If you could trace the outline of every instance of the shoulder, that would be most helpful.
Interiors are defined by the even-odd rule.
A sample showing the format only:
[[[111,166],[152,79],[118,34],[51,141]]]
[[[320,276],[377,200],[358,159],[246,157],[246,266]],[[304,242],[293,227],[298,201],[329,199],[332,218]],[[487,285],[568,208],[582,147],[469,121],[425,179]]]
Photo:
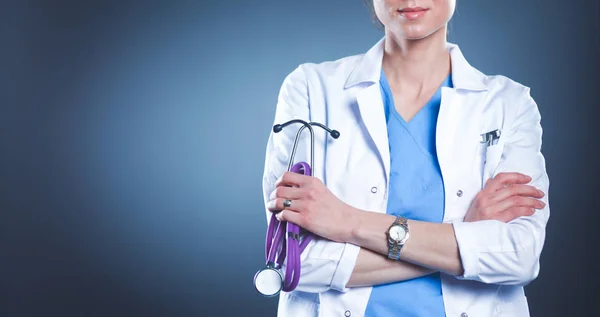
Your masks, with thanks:
[[[484,81],[487,87],[489,92],[496,96],[507,98],[512,100],[522,98],[530,98],[530,88],[524,84],[504,75],[484,75],[485,77]]]
[[[362,59],[365,54],[358,54],[356,55],[347,56],[336,60],[324,61],[316,63],[317,62],[308,62],[300,64],[299,66],[307,75],[322,76],[326,75],[329,76],[333,75],[337,75],[341,77],[348,77],[354,68],[357,64]]]
[[[283,85],[285,87],[302,85],[300,86],[312,86],[326,83],[329,85],[339,82],[343,85],[356,66],[362,59],[365,54],[356,54],[347,56],[334,60],[330,60],[318,62],[306,62],[298,64],[295,69],[294,69],[286,75]]]
[[[524,120],[531,120],[537,124],[541,121],[541,116],[538,105],[532,96],[530,87],[516,80],[504,75],[484,75],[484,81],[487,87],[487,104],[489,108],[499,111],[505,116],[506,123],[510,125],[517,125]],[[488,113],[494,113],[499,114],[495,110]]]
[[[459,45],[454,43],[448,43],[447,46],[450,52],[452,65],[453,80],[457,88],[461,88],[472,91],[486,91],[487,95],[489,101],[498,101],[502,100],[507,101],[514,101],[525,98],[529,99],[530,88],[524,84],[517,81],[503,74],[493,74],[485,73],[475,66],[471,64],[467,57],[463,53]]]
[[[361,59],[364,54],[349,56],[334,60],[319,62],[307,62],[299,64],[290,72],[286,75],[280,87],[279,91],[278,100],[280,105],[296,106],[300,106],[304,107],[310,104],[310,100],[316,100],[323,99],[326,94],[333,92],[342,90],[347,79],[356,65]]]
[[[532,96],[530,87],[514,79],[504,75],[498,74],[490,75],[482,74],[483,81],[487,89],[487,103],[492,107],[502,107],[505,113],[511,115],[518,116],[520,112],[527,111],[539,112],[537,103]]]
[[[464,89],[470,91],[486,91],[488,97],[492,98],[497,97],[500,99],[511,99],[523,97],[529,94],[529,87],[511,78],[502,74],[489,74],[484,72],[471,64],[459,45],[454,43],[447,43],[447,47],[450,53],[453,77],[453,81],[457,89]]]

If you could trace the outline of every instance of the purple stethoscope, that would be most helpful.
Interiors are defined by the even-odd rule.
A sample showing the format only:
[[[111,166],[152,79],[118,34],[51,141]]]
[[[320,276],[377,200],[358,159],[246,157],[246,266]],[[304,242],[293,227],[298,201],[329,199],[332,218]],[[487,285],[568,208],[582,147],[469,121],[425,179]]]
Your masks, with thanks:
[[[269,297],[276,296],[282,291],[289,292],[293,290],[297,287],[300,276],[300,255],[312,239],[312,235],[308,233],[301,240],[300,227],[292,223],[278,221],[274,213],[272,213],[267,232],[266,239],[266,266],[257,272],[254,277],[254,284],[257,291],[263,295]],[[330,136],[336,139],[341,135],[338,131],[330,129],[323,124],[295,119],[282,124],[276,124],[273,128],[273,133],[279,133],[287,126],[294,123],[301,123],[302,127],[297,132],[287,170],[296,173],[311,176],[314,168],[314,132],[312,126],[317,126],[322,128],[328,132]],[[297,148],[299,139],[302,132],[305,128],[308,128],[311,136],[310,166],[307,162],[299,162],[292,165]],[[281,271],[282,264],[287,256],[287,263],[284,276]],[[285,238],[286,243],[282,243]]]

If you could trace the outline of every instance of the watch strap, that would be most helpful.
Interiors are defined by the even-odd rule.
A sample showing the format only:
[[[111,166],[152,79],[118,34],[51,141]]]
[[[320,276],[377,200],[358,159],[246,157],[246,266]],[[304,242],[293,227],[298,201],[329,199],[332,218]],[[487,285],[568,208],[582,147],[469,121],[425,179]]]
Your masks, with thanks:
[[[400,254],[400,250],[401,246],[397,243],[392,243],[390,240],[389,245],[388,258],[395,260],[399,260]]]

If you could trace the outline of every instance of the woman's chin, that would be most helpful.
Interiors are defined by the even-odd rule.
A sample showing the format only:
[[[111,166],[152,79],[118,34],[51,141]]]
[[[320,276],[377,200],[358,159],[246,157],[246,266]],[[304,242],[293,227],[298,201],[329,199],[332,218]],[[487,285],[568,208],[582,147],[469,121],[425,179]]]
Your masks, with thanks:
[[[401,30],[396,34],[400,34],[399,35],[407,40],[421,40],[429,37],[437,31],[439,30],[434,29],[430,28],[426,28],[421,26],[412,25],[410,26],[403,26]]]

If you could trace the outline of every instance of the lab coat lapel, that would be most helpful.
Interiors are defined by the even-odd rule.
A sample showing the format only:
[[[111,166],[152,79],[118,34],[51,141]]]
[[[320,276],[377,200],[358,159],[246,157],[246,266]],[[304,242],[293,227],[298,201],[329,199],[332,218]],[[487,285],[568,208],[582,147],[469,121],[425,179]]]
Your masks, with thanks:
[[[464,209],[448,208],[448,206],[454,206],[455,199],[465,199],[465,197],[472,197],[474,190],[481,185],[473,175],[476,170],[476,159],[480,153],[479,133],[482,119],[482,105],[485,94],[481,93],[460,91],[450,88],[442,88],[442,97],[436,130],[436,147],[438,160],[446,191],[446,206],[444,216],[444,222],[451,222],[464,216]]]
[[[436,147],[438,159],[447,192],[451,196],[446,198],[451,200],[463,196],[453,194],[468,188],[473,188],[476,186],[466,183],[473,179],[470,173],[476,170],[474,166],[480,147],[479,141],[483,110],[487,87],[484,82],[484,76],[469,65],[457,46],[452,44],[448,44],[451,56],[453,88],[446,87],[442,88],[442,96],[436,129]],[[450,221],[456,216],[451,208],[447,208],[444,217],[444,221]]]
[[[460,115],[457,111],[461,109],[457,105],[460,101],[459,96],[454,89],[443,87],[442,90],[442,95],[436,130],[436,149],[439,163],[442,173],[446,178],[452,170],[452,159],[454,146],[460,142],[456,142],[456,136],[458,133],[459,119]]]
[[[475,157],[468,150],[477,148],[479,137],[479,125],[481,121],[483,99],[487,88],[484,82],[484,76],[468,64],[458,46],[448,42],[447,47],[450,51],[453,88],[443,87],[442,96],[436,131],[436,146],[438,158],[443,174],[450,175],[457,170],[452,166],[468,157]]]
[[[385,112],[383,105],[379,83],[383,58],[385,37],[383,37],[365,54],[347,79],[345,89],[357,89],[356,98],[361,118],[377,150],[385,171],[386,178],[388,178],[390,167],[390,159]]]
[[[436,130],[436,147],[439,163],[445,178],[452,180],[458,179],[459,175],[454,175],[459,172],[458,164],[463,164],[466,158],[474,157],[472,150],[477,150],[479,138],[478,130],[478,125],[481,121],[482,108],[478,106],[480,103],[482,94],[473,93],[458,91],[451,88],[444,87],[442,90],[442,99],[439,112]]]
[[[386,178],[388,178],[390,167],[390,156],[385,113],[380,89],[378,84],[373,84],[357,92],[357,100],[358,106],[362,120],[372,139],[379,153],[380,158],[384,167]]]

